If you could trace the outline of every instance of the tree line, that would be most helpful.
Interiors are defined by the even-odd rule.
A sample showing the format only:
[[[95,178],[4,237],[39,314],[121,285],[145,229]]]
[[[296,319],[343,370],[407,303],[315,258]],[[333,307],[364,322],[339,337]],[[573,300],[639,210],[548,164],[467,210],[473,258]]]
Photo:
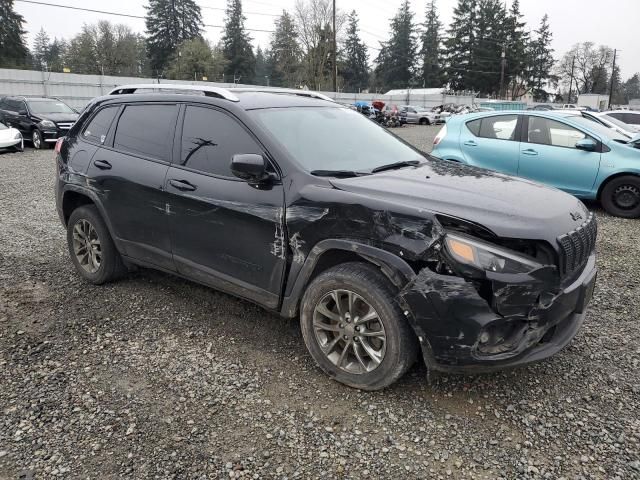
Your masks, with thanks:
[[[336,34],[338,41],[336,60],[340,90],[354,92],[369,90],[381,92],[397,88],[445,87],[451,90],[475,92],[482,96],[517,99],[529,92],[536,101],[546,101],[552,96],[569,102],[568,93],[606,93],[614,83],[614,103],[625,103],[631,98],[640,98],[638,73],[623,83],[618,66],[613,68],[613,50],[587,42],[577,44],[556,62],[551,46],[552,35],[547,14],[532,31],[523,20],[518,0],[507,9],[502,0],[458,0],[450,25],[446,29],[440,20],[435,0],[427,3],[424,23],[417,24],[409,0],[404,0],[389,24],[388,39],[375,46],[367,46],[362,39],[357,12],[336,12]],[[31,50],[24,42],[23,18],[13,10],[13,0],[0,0],[0,66],[18,67],[79,73],[229,82],[327,90],[332,89],[333,55],[332,0],[297,0],[292,12],[284,11],[274,22],[275,29],[266,48],[253,48],[240,0],[228,0],[221,40],[214,44],[205,39],[201,9],[194,0],[149,0],[145,18],[146,30],[144,36],[126,26],[103,21],[83,26],[80,32],[69,40],[52,38],[42,29],[36,36]],[[369,49],[378,53],[369,59]]]

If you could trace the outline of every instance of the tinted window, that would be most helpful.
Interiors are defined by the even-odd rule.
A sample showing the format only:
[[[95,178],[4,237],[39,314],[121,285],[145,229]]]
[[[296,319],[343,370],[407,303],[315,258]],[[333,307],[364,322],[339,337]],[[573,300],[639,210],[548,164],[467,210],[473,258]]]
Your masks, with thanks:
[[[584,133],[570,126],[563,123],[545,118],[537,117],[529,117],[528,128],[528,142],[532,143],[562,147],[566,147],[575,148],[575,144],[588,136]]]
[[[636,113],[624,113],[623,115],[623,119],[622,121],[628,124],[636,125],[640,125],[640,114]]]
[[[482,119],[478,119],[478,120],[471,121],[466,123],[467,128],[476,136],[479,136],[480,130],[480,126]]]
[[[181,153],[181,165],[208,173],[225,176],[233,176],[230,170],[231,158],[236,154],[263,154],[262,150],[250,135],[230,116],[213,109],[189,106],[185,113],[182,136]]]
[[[23,102],[18,100],[7,99],[6,102],[6,109],[10,111],[17,112],[21,109],[24,109]]]
[[[607,113],[607,115],[617,119],[617,120],[624,121],[624,115],[623,113],[619,113],[615,112],[617,113]]]
[[[105,139],[112,121],[118,111],[118,107],[111,107],[100,110],[89,123],[82,134],[84,138],[92,142],[103,143]]]
[[[172,141],[174,135],[175,119],[177,107],[172,105],[134,105],[126,107],[118,122],[114,140],[114,148],[131,153],[162,160],[170,160]]]

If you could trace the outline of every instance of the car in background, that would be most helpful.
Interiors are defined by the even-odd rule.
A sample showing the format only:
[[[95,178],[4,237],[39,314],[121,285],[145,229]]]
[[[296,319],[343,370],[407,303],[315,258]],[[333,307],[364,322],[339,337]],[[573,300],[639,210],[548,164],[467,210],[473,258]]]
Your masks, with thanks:
[[[12,149],[16,151],[23,151],[24,145],[23,138],[19,130],[9,127],[0,122],[0,149]]]
[[[530,107],[529,106],[528,110],[545,111],[554,110],[557,108],[552,105],[548,104],[541,104]]]
[[[630,139],[604,126],[574,112],[555,111],[551,112],[514,112],[484,113],[451,117],[435,138],[433,156],[523,177],[561,189],[582,199],[599,200],[606,211],[615,216],[635,218],[640,216],[640,136]]]
[[[426,108],[409,105],[400,106],[400,111],[406,114],[407,123],[423,125],[432,125],[440,122],[440,114]]]
[[[583,116],[589,118],[593,117],[606,126],[625,136],[630,139],[634,137],[640,133],[640,126],[638,126],[626,123],[609,114],[609,112],[583,112]]]
[[[23,137],[29,139],[36,150],[55,144],[58,138],[65,136],[78,117],[78,113],[72,108],[59,99],[46,97],[27,97],[16,96],[0,98],[0,122],[19,130]]]
[[[614,110],[605,112],[607,115],[627,124],[635,127],[636,131],[640,132],[640,111],[624,110]]]

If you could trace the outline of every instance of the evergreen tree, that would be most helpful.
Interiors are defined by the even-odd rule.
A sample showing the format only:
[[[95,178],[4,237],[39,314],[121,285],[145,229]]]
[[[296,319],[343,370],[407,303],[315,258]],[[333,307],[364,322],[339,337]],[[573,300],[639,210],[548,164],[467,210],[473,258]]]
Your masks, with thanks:
[[[454,90],[466,90],[472,87],[474,72],[474,57],[476,25],[476,14],[477,0],[458,0],[458,3],[454,10],[453,19],[447,33],[448,37],[445,43],[445,51],[447,63],[447,68],[446,70],[449,87]]]
[[[619,105],[626,104],[624,92],[624,85],[621,79],[620,69],[617,64],[612,71],[611,76],[608,87],[611,88],[612,86],[612,99],[611,97],[612,104]]]
[[[386,42],[382,43],[380,52],[376,60],[376,76],[378,80],[386,88],[390,89],[411,87],[413,78],[414,80],[417,52],[416,40],[414,34],[415,28],[413,22],[414,15],[411,11],[409,1],[404,0],[397,13],[391,22],[391,38]]]
[[[347,36],[344,47],[341,72],[344,82],[344,87],[346,91],[358,92],[367,87],[369,80],[368,56],[367,47],[359,37],[358,18],[356,11],[354,9],[348,17],[347,30]]]
[[[300,85],[301,77],[301,60],[303,55],[300,46],[297,29],[295,28],[294,19],[288,12],[283,11],[282,15],[275,22],[275,31],[272,36],[270,47],[270,54],[268,57],[269,69],[271,73],[270,84],[273,86],[296,87]]]
[[[640,73],[636,73],[625,82],[624,86],[625,104],[629,103],[632,100],[636,99],[640,99]]]
[[[244,23],[246,19],[243,14],[241,0],[228,0],[224,32],[222,40],[223,50],[224,56],[228,63],[227,68],[227,73],[231,75],[236,83],[240,82],[243,78],[245,83],[249,83],[254,79],[255,65],[255,57],[251,45],[251,39],[245,30]]]
[[[209,44],[203,39],[198,37],[190,40],[186,40],[179,45],[168,66],[168,74],[171,79],[184,80],[203,80],[204,77],[211,81],[216,80],[221,76],[224,70],[224,61],[220,56],[214,57],[214,54]]]
[[[263,51],[259,45],[256,51],[255,71],[254,80],[251,82],[258,85],[271,85],[270,70],[270,55],[269,51]]]
[[[504,28],[506,13],[501,0],[478,0],[474,37],[472,49],[473,66],[468,76],[467,88],[485,95],[495,95],[499,93],[502,47],[505,41],[504,36]]]
[[[537,37],[530,43],[530,58],[531,64],[530,68],[531,74],[529,84],[534,100],[545,102],[548,98],[548,92],[544,89],[549,80],[555,80],[552,71],[554,65],[553,50],[551,47],[552,35],[548,21],[548,15],[544,14],[539,27],[535,32]]]
[[[184,41],[200,37],[202,32],[202,19],[200,7],[192,0],[150,0],[147,8],[146,23],[148,52],[152,69],[159,75],[163,70],[176,50],[178,45]]]
[[[426,20],[424,25],[425,29],[421,38],[421,48],[420,55],[422,63],[421,74],[420,76],[424,87],[439,87],[443,85],[444,81],[443,72],[440,62],[441,32],[442,25],[439,19],[435,3],[435,0],[433,0],[427,5]]]
[[[528,57],[529,49],[529,37],[528,33],[525,29],[526,24],[522,20],[522,16],[520,9],[519,0],[514,0],[505,21],[505,35],[507,43],[506,54],[505,84],[509,86],[509,91],[507,96],[514,100],[522,96],[526,91],[526,84],[530,74],[529,69],[531,62]]]
[[[67,49],[67,45],[65,41],[55,38],[48,46],[47,55],[45,59],[48,67],[49,71],[58,72],[62,72],[65,65],[64,60],[66,53]]]
[[[7,67],[23,66],[27,59],[29,52],[24,40],[24,34],[26,33],[23,28],[24,18],[14,10],[13,0],[0,0],[0,66]]]
[[[42,27],[35,38],[32,53],[33,63],[35,68],[39,70],[44,70],[48,68],[47,61],[49,54],[50,40],[48,35]]]

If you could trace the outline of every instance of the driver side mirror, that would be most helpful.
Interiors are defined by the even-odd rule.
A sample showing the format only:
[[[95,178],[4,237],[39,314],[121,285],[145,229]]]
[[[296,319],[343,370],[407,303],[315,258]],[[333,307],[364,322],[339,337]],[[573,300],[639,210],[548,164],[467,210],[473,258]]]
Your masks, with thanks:
[[[17,111],[17,114],[21,116],[25,116],[27,115],[27,111],[24,109]]]
[[[575,144],[575,148],[580,150],[589,151],[595,151],[597,146],[597,145],[593,140],[588,138],[583,138],[585,139],[580,140]]]
[[[271,177],[267,171],[267,163],[262,155],[256,154],[237,154],[232,156],[231,167],[232,173],[239,178],[250,183],[260,183]]]

